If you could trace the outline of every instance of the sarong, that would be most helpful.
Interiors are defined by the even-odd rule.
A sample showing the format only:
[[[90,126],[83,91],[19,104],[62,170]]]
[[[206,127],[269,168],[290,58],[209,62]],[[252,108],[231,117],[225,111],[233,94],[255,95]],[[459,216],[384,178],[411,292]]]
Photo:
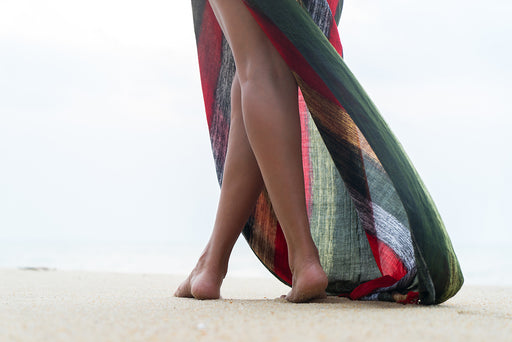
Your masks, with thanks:
[[[337,27],[341,14],[342,0],[243,0],[255,19],[292,71],[300,89],[298,98],[301,118],[302,150],[306,201],[312,236],[319,251],[321,263],[329,279],[328,293],[357,299],[394,301],[400,293],[405,301],[426,304],[441,303],[454,295],[462,286],[463,276],[450,240],[440,216],[421,179],[398,141],[368,96],[342,59],[342,50]],[[192,5],[200,71],[207,120],[218,180],[221,186],[230,125],[230,92],[235,66],[231,51],[207,0],[192,0]],[[243,230],[243,234],[257,257],[282,282],[291,285],[292,277],[288,264],[286,241],[266,191],[263,190]]]

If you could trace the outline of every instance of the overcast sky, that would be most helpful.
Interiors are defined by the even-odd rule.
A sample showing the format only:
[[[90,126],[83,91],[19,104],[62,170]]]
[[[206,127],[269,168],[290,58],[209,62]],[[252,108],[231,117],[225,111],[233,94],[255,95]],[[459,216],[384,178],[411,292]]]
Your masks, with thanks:
[[[72,239],[150,241],[205,241],[212,225],[218,193],[201,95],[190,5],[189,1],[47,0],[1,0],[0,5],[0,239]],[[372,98],[408,153],[435,200],[455,245],[497,241],[512,241],[512,233],[507,216],[510,205],[512,162],[510,150],[512,69],[511,65],[512,3],[507,0],[474,1],[450,0],[424,2],[348,0],[339,26],[346,62]]]

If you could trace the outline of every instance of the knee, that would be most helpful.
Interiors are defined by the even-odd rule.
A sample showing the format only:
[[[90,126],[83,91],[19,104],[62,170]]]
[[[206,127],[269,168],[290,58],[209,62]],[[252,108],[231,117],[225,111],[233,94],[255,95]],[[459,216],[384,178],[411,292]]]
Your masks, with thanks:
[[[286,99],[291,98],[296,101],[297,99],[297,83],[292,73],[286,64],[282,65],[278,64],[269,63],[250,66],[241,72],[237,70],[239,83],[241,91],[241,98],[244,105],[253,105],[256,101],[260,107],[271,103],[278,102],[282,102]]]
[[[259,92],[267,90],[268,91],[279,89],[284,82],[288,77],[285,73],[278,69],[270,68],[255,68],[245,73],[243,77],[240,77],[240,87],[244,90],[244,94],[249,94],[255,91]]]
[[[270,90],[281,89],[291,83],[295,83],[295,80],[290,70],[285,62],[278,55],[278,58],[269,56],[268,55],[261,58],[253,58],[241,68],[237,66],[237,70],[239,85],[246,93],[260,89],[265,89]]]

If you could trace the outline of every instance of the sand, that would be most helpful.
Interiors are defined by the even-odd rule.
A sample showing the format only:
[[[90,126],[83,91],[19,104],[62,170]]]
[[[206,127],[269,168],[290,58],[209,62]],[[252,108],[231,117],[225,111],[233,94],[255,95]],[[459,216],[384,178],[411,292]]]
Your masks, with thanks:
[[[465,286],[457,296],[441,305],[435,306],[405,305],[381,302],[366,302],[330,297],[319,302],[304,304],[291,304],[277,297],[287,292],[288,288],[274,279],[227,278],[222,291],[224,300],[202,301],[172,297],[172,293],[183,278],[178,276],[151,274],[129,274],[34,270],[0,270],[0,341],[261,341],[403,341],[512,341],[512,288]]]

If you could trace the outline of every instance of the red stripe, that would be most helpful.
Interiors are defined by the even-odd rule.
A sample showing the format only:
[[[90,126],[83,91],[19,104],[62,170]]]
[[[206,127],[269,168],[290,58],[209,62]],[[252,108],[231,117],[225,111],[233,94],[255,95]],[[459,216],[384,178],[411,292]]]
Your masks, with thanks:
[[[330,9],[332,15],[334,16],[335,13],[339,2],[339,0],[328,0],[328,2]]]
[[[370,234],[366,231],[366,236],[373,254],[374,258],[379,269],[382,275],[384,275],[381,264],[379,256],[379,245],[378,240],[375,236]]]
[[[408,273],[401,259],[397,255],[394,250],[387,245],[383,241],[378,240],[378,256],[380,260],[383,275],[388,275],[396,279],[401,279]]]
[[[339,33],[337,25],[336,25],[334,17],[332,17],[332,24],[330,29],[329,36],[328,38],[330,42],[336,50],[340,56],[343,56],[343,51],[339,35]]]
[[[199,36],[197,44],[198,48],[198,56],[200,68],[200,72],[203,95],[208,125],[210,128],[214,110],[215,98],[215,90],[217,85],[217,81],[220,70],[222,49],[222,32],[208,1],[206,1],[201,26],[201,32]]]
[[[301,123],[301,131],[302,153],[302,160],[304,176],[305,195],[308,215],[309,216],[311,215],[312,205],[312,194],[311,171],[311,163],[309,150],[310,142],[309,131],[308,127],[309,123],[309,115],[306,104],[301,91],[299,87],[299,96],[298,100],[299,106],[299,112]]]
[[[339,35],[339,33],[335,18],[334,16],[336,12],[337,6],[339,2],[339,0],[328,0],[329,8],[330,6],[332,24],[330,28],[330,30],[328,38],[330,42],[336,50],[340,56],[343,56],[343,51]]]
[[[288,256],[288,251],[286,242],[285,237],[283,233],[279,223],[277,223],[275,240],[274,244],[275,248],[274,257],[274,272],[281,280],[292,286],[292,275],[291,271],[289,267]]]
[[[407,274],[407,270],[401,260],[396,254],[393,249],[373,235],[366,233],[367,238],[371,249],[378,267],[381,272],[382,276],[390,276],[396,279],[400,279]]]
[[[390,276],[385,276],[366,282],[360,285],[350,293],[349,298],[356,300],[368,295],[372,293],[379,288],[383,288],[391,286],[397,282],[397,280]]]

